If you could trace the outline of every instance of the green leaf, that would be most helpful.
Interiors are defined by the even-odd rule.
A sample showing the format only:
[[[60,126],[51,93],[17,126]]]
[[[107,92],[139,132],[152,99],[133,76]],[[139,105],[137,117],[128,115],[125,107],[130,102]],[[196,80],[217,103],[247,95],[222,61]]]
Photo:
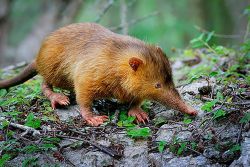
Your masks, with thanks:
[[[212,111],[212,107],[219,101],[216,99],[210,102],[206,102],[201,108],[203,111],[207,111],[208,112]]]
[[[25,146],[25,147],[21,149],[21,152],[25,153],[29,153],[29,154],[33,153],[38,152],[41,150],[37,145],[27,145],[29,146]]]
[[[213,117],[215,119],[222,117],[226,115],[226,112],[224,110],[220,109],[219,109],[215,111]]]
[[[190,43],[193,49],[194,48],[199,48],[204,46],[204,42],[203,39],[205,35],[203,32],[200,36],[191,40]]]
[[[59,144],[61,140],[60,138],[54,137],[45,137],[41,140],[45,143],[50,144]]]
[[[158,149],[160,153],[162,153],[166,144],[167,144],[166,141],[159,141],[158,144]]]
[[[128,120],[127,119],[128,115],[127,117],[127,111],[121,111],[119,116],[119,120],[122,121]]]
[[[181,155],[186,148],[187,143],[185,142],[184,142],[180,144],[180,148],[178,148],[177,155]]]
[[[246,112],[248,113],[245,113],[243,117],[241,118],[240,123],[246,123],[250,122],[250,112]]]
[[[241,150],[241,146],[238,144],[237,144],[233,145],[233,147],[229,150],[232,154],[233,153],[237,151],[240,151]]]
[[[0,89],[0,97],[4,97],[7,93],[7,90],[5,89]]]
[[[11,156],[8,154],[3,154],[3,155],[0,159],[0,167],[3,167],[8,160],[10,160]]]
[[[57,147],[53,144],[52,144],[44,143],[46,144],[42,144],[40,148],[41,148],[41,149],[46,151],[55,149]]]
[[[41,120],[35,118],[35,117],[33,113],[31,113],[27,116],[25,125],[33,128],[40,128],[41,124]]]
[[[9,123],[7,120],[4,120],[1,122],[0,129],[4,129],[4,128],[8,127]]]
[[[209,76],[212,77],[219,75],[218,74],[218,72],[216,71],[214,71],[210,73]]]
[[[223,101],[224,99],[224,97],[221,92],[217,92],[216,97],[217,100],[219,101]]]
[[[188,118],[184,118],[183,122],[184,124],[188,124],[192,123],[192,120]]]
[[[25,159],[22,163],[22,167],[34,167],[38,166],[38,157],[32,157]]]
[[[143,101],[141,108],[146,112],[149,112],[150,108],[150,107],[152,104],[153,103],[148,100],[144,100],[146,101]]]
[[[128,135],[133,138],[137,138],[141,137],[145,138],[150,136],[151,134],[151,130],[147,127],[143,128],[136,128],[128,129],[127,132]]]
[[[211,39],[214,34],[214,31],[208,33],[206,38],[205,41],[206,42],[208,43]]]

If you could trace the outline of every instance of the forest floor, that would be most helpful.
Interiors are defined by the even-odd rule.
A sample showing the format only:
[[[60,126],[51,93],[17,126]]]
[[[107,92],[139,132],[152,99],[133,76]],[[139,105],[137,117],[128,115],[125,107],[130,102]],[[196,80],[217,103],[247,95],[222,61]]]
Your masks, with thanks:
[[[250,160],[250,113],[249,54],[244,54],[228,48],[218,46],[214,48],[200,49],[187,49],[183,51],[173,50],[173,54],[177,56],[171,60],[176,85],[184,100],[196,109],[199,113],[195,118],[167,108],[157,103],[145,101],[142,107],[149,114],[150,120],[147,124],[134,125],[134,118],[127,116],[127,106],[119,104],[114,100],[96,100],[93,106],[95,112],[109,114],[110,121],[99,127],[89,127],[82,121],[74,97],[71,97],[71,105],[54,111],[51,109],[49,101],[42,96],[40,87],[41,77],[37,76],[23,84],[9,89],[8,91],[4,89],[0,90],[0,166],[130,166],[144,167],[149,166],[217,166],[250,166]],[[22,68],[23,64],[3,69],[0,74],[1,79],[17,74]],[[70,92],[56,89],[54,90],[67,94]]]

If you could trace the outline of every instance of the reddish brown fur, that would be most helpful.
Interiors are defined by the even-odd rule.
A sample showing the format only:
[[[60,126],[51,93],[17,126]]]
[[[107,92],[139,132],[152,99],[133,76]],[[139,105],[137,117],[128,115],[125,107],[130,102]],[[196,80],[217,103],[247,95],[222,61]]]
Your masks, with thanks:
[[[158,47],[146,44],[140,40],[127,36],[116,34],[97,24],[91,23],[80,23],[70,25],[62,28],[49,35],[44,41],[36,59],[36,68],[39,74],[41,74],[48,85],[52,85],[58,87],[75,91],[77,101],[81,108],[82,114],[84,116],[90,115],[91,120],[89,124],[98,125],[103,122],[104,118],[97,118],[93,121],[90,107],[94,99],[110,97],[114,97],[118,99],[122,102],[128,102],[132,105],[131,115],[135,114],[137,110],[140,116],[140,113],[143,121],[147,119],[139,109],[140,103],[145,99],[151,99],[156,100],[175,108],[194,115],[195,111],[189,108],[183,103],[174,87],[171,69],[169,62],[162,50]],[[157,83],[159,88],[155,87]]]

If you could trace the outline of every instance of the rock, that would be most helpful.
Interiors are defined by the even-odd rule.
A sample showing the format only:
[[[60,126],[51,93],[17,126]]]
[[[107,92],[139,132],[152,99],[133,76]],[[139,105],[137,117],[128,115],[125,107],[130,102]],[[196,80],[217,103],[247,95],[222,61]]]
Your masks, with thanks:
[[[125,133],[114,133],[110,136],[111,135],[107,135],[107,139],[108,138],[115,143],[117,143],[127,146],[133,146],[134,144],[134,140],[128,137],[126,133],[126,131],[123,132]]]
[[[8,167],[18,167],[23,166],[22,164],[29,159],[31,160],[31,163],[33,163],[33,165],[32,165],[30,164],[27,166],[50,166],[52,162],[55,166],[66,167],[71,167],[71,165],[70,165],[65,162],[61,162],[57,160],[51,155],[47,154],[48,155],[44,155],[47,153],[40,154],[38,153],[36,154],[19,154],[18,156],[11,160],[7,162],[5,166]],[[32,160],[31,159],[32,157],[34,159]],[[36,161],[34,161],[35,158]],[[34,164],[38,164],[36,165],[35,165]]]
[[[77,140],[71,139],[65,139],[61,140],[61,142],[59,144],[60,147],[65,147],[69,145],[75,143],[73,142],[77,142]]]
[[[196,82],[194,82],[192,83],[184,86],[180,89],[179,89],[181,93],[188,92],[193,92],[194,94],[198,94],[199,92],[199,90],[198,89],[202,87],[207,86],[208,84],[206,80],[200,80]],[[214,86],[214,81],[212,80],[210,80],[210,86]]]
[[[172,110],[170,110],[164,109],[166,110],[162,110],[162,112],[157,113],[155,116],[154,120],[157,120],[158,118],[162,118],[166,120],[170,120],[174,119],[175,111],[171,109]]]
[[[91,151],[81,155],[80,164],[76,165],[77,166],[84,167],[88,167],[95,166],[95,167],[112,166],[113,164],[113,158],[110,156],[104,153],[98,151],[94,152],[95,151]]]
[[[203,154],[205,155],[203,156],[210,158],[214,158],[219,159],[220,157],[220,152],[216,150],[213,148],[209,148],[205,149]]]
[[[173,70],[177,70],[183,67],[184,65],[185,64],[181,61],[176,61],[171,65],[173,66],[171,66]]]
[[[226,126],[226,128],[222,131],[224,132],[220,134],[220,140],[223,141],[228,142],[230,141],[234,143],[236,142],[238,136],[238,132],[240,128],[239,125],[229,124],[231,125]]]
[[[104,146],[108,147],[111,146],[111,142],[107,140],[98,140],[97,143]]]
[[[166,163],[163,163],[163,166],[172,167],[185,167],[189,166],[189,164],[191,160],[191,156],[186,156],[188,157],[179,157],[179,158],[177,157],[172,159]]]
[[[81,114],[76,110],[78,106],[76,105],[74,106],[69,106],[64,108],[58,109],[55,110],[55,113],[60,117],[58,118],[62,121],[69,121],[70,118],[74,118],[79,116]]]
[[[234,158],[234,153],[233,153],[229,150],[228,150],[224,152],[221,157],[224,162],[229,162],[233,160]]]
[[[149,156],[149,164],[150,162],[151,166],[162,167],[163,165],[164,164],[168,162],[169,161],[174,158],[174,154],[173,154],[168,150],[170,149],[166,149],[163,153],[150,153]]]
[[[176,137],[181,140],[187,140],[191,137],[192,133],[191,132],[186,130],[185,128],[180,125],[171,125],[165,124],[163,125],[162,125],[160,129],[157,133],[156,141],[162,141],[171,142],[175,134],[176,134]],[[182,129],[184,130],[186,131],[182,131]]]
[[[246,136],[241,144],[241,155],[239,159],[234,161],[233,162],[230,166],[231,167],[249,167],[250,165],[250,135],[249,137],[250,132],[246,132],[249,134],[244,134],[244,136]]]
[[[87,151],[86,149],[82,149],[78,150],[80,149],[73,150],[69,148],[66,149],[64,149],[64,153],[63,153],[66,159],[71,162],[74,166],[77,166],[81,167],[79,166],[85,167],[82,165],[81,164],[85,162],[82,162],[82,157],[83,159]]]
[[[127,147],[125,147],[124,154],[124,158],[118,161],[115,161],[115,165],[113,166],[126,167],[144,167],[149,166],[148,153],[148,149],[145,141],[145,144],[137,146]]]

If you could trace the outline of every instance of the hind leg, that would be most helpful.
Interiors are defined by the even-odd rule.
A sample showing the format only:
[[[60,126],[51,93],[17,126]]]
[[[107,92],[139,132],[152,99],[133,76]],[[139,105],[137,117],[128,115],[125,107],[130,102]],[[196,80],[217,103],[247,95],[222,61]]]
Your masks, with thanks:
[[[69,98],[63,94],[59,93],[57,93],[53,92],[52,87],[52,86],[48,84],[44,81],[42,84],[42,91],[45,96],[51,101],[51,106],[53,109],[54,110],[58,104],[61,105],[69,105],[70,103]]]

